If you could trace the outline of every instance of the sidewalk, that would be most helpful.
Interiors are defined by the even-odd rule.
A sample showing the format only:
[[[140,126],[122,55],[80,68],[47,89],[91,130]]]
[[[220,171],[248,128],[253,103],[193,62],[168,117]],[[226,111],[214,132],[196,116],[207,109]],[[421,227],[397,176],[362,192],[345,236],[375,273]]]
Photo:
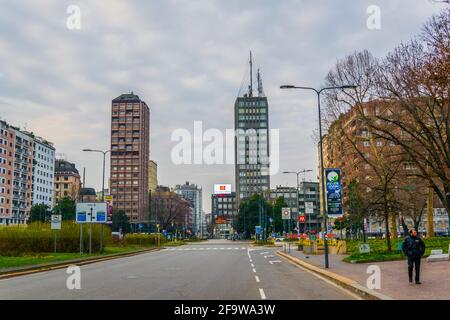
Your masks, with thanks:
[[[378,262],[355,264],[348,263],[341,261],[347,256],[343,255],[329,255],[329,271],[356,281],[361,285],[366,287],[367,278],[371,275],[366,273],[367,267],[371,265],[376,265],[380,267],[381,271],[381,289],[377,291],[394,299],[405,300],[450,300],[450,261],[429,263],[423,258],[421,265],[421,279],[422,285],[409,284],[407,270],[407,260],[400,261]],[[302,252],[291,248],[290,255],[295,257],[305,262],[324,269],[324,255],[306,255]],[[281,253],[284,250],[280,249]]]

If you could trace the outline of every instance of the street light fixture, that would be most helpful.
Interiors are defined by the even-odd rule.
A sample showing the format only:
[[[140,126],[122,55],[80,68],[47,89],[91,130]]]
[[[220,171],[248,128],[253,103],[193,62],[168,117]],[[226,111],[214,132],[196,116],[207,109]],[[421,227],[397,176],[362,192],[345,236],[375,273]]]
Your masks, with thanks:
[[[347,85],[326,87],[318,89],[312,87],[308,87],[289,85],[282,85],[279,89],[291,89],[310,90],[314,91],[317,95],[318,104],[319,124],[320,146],[321,163],[320,167],[322,190],[322,209],[324,220],[325,235],[324,236],[325,258],[325,268],[329,268],[328,249],[328,244],[326,235],[328,230],[327,212],[325,202],[326,204],[325,191],[324,169],[323,150],[323,145],[322,126],[321,115],[320,96],[323,91],[341,89],[339,90],[350,89],[355,89],[358,87],[354,85]]]
[[[105,186],[104,188],[105,180],[105,169],[106,159],[106,155],[111,152],[111,150],[107,150],[105,151],[101,150],[89,149],[84,149],[81,151],[86,152],[94,152],[103,154],[103,169],[102,188],[102,203],[104,203],[105,199],[105,193],[104,195]],[[101,224],[101,233],[100,252],[103,253],[103,224]]]

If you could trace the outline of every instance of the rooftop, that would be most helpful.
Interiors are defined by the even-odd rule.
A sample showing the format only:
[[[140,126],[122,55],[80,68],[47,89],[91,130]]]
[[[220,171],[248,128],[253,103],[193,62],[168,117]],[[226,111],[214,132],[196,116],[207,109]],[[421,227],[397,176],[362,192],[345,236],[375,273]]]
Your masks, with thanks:
[[[141,102],[140,98],[132,92],[128,94],[123,94],[118,97],[112,100],[114,101],[111,102]]]

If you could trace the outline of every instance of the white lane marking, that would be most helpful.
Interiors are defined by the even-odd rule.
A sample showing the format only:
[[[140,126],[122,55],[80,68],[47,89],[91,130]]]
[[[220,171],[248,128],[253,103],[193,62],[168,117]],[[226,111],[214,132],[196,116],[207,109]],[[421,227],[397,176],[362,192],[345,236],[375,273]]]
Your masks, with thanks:
[[[227,248],[227,250],[232,250],[232,248]]]
[[[250,262],[252,262],[252,259],[250,259]]]
[[[239,250],[239,248],[234,248],[235,250]]]
[[[255,267],[254,269],[253,267],[253,272],[256,273]]]
[[[266,258],[264,259],[276,257],[273,255],[268,255],[263,257]]]
[[[213,248],[206,248],[206,250],[211,250]]]
[[[251,262],[251,267],[254,268],[254,264],[252,263]]]
[[[272,260],[274,261],[269,261],[269,263],[273,265],[275,263],[280,263],[283,261],[277,260]]]
[[[218,250],[220,248],[213,248],[214,250]]]
[[[203,248],[199,248],[199,250],[206,250]]]
[[[241,247],[241,250],[246,250],[246,248],[245,247]]]
[[[260,281],[259,277],[255,275],[255,279],[258,284]]]
[[[266,300],[266,296],[264,290],[261,288],[259,288],[260,295],[262,300]]]
[[[262,252],[260,253],[261,255],[265,254],[269,254],[269,252]]]
[[[225,248],[220,248],[220,250],[225,250]]]

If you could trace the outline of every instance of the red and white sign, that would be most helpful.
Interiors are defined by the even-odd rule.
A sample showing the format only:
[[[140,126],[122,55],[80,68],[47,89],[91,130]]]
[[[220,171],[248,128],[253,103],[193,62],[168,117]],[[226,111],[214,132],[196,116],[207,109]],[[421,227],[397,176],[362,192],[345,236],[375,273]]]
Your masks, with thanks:
[[[214,194],[231,194],[231,184],[215,184],[214,187]]]
[[[300,223],[305,223],[306,219],[305,221],[305,216],[304,215],[300,215],[299,217],[298,215],[298,219]]]
[[[291,209],[289,208],[282,208],[282,218],[283,220],[287,220],[291,219]]]

